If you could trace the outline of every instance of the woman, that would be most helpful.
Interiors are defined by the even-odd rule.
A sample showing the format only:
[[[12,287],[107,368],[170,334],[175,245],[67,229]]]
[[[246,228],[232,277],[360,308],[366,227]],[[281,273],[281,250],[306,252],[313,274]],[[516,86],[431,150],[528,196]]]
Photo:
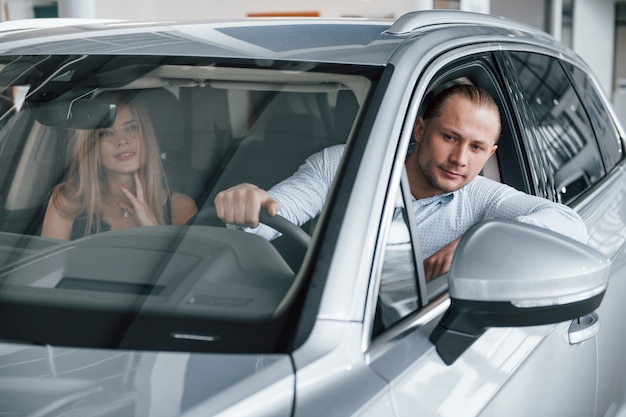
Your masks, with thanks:
[[[104,231],[143,226],[169,224],[183,224],[198,211],[194,200],[185,194],[175,192],[170,194],[160,158],[160,153],[153,128],[144,111],[132,100],[122,98],[117,100],[116,118],[113,126],[103,129],[79,131],[75,139],[72,159],[67,180],[53,189],[43,222],[42,236],[68,240]]]

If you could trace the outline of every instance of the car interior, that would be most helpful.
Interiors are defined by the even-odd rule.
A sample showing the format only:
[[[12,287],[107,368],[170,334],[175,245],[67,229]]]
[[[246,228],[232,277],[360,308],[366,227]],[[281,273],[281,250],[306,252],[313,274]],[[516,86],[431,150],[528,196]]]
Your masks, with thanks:
[[[293,173],[308,156],[328,146],[346,142],[365,96],[361,91],[371,82],[364,77],[331,74],[293,75],[281,80],[279,71],[266,70],[246,71],[230,68],[217,75],[215,67],[169,66],[158,67],[118,88],[93,88],[90,95],[96,96],[99,91],[124,90],[139,101],[153,123],[159,144],[163,163],[171,190],[191,195],[200,209],[209,208],[217,192],[242,182],[250,182],[266,189]],[[63,179],[69,165],[71,145],[75,130],[50,116],[53,101],[37,103],[30,94],[14,116],[3,115],[6,123],[0,134],[3,145],[0,153],[4,201],[0,218],[0,230],[35,235],[39,233],[50,190]],[[82,90],[74,87],[75,91],[65,92],[64,100],[74,100]],[[76,114],[78,106],[75,101],[71,108]]]
[[[0,231],[39,236],[50,191],[65,178],[71,157],[71,147],[77,129],[94,123],[90,118],[104,113],[93,104],[102,92],[121,91],[134,97],[142,106],[152,122],[159,143],[162,161],[171,190],[187,194],[195,200],[200,211],[189,223],[224,227],[214,214],[213,201],[218,192],[243,182],[249,182],[267,189],[295,172],[308,156],[326,147],[347,142],[357,123],[362,106],[380,73],[371,69],[306,68],[297,72],[290,63],[288,72],[281,69],[286,65],[237,67],[229,63],[202,62],[192,65],[186,60],[171,63],[133,62],[119,57],[120,62],[98,67],[102,60],[96,56],[93,63],[67,57],[63,71],[53,67],[54,76],[36,78],[42,83],[35,88],[29,85],[33,80],[23,76],[24,68],[7,72],[5,93],[12,91],[15,103],[2,117],[3,125],[0,131],[0,174],[3,203],[0,209]],[[493,179],[527,184],[514,166],[519,164],[507,113],[502,113],[503,129],[499,149],[482,174]],[[466,63],[456,63],[433,80],[431,90],[462,80],[485,86],[500,103],[503,99],[486,61],[471,60]],[[295,271],[304,255],[303,249],[294,251],[288,238],[273,241]],[[37,243],[28,242],[25,246],[36,248],[46,244],[46,239],[37,239]],[[311,236],[315,221],[301,227]],[[119,76],[112,77],[113,67]]]
[[[219,191],[241,182],[250,182],[267,189],[295,171],[310,154],[329,146],[348,141],[381,69],[337,68],[309,64],[301,70],[288,63],[191,62],[190,58],[170,59],[168,63],[153,63],[151,58],[120,57],[118,62],[97,57],[58,59],[57,66],[45,69],[46,59],[34,57],[31,62],[11,71],[12,60],[0,65],[0,83],[13,104],[0,118],[0,263],[4,268],[0,280],[5,289],[1,297],[9,315],[26,303],[32,305],[19,321],[3,323],[3,334],[26,340],[39,336],[51,343],[102,347],[104,329],[117,325],[120,312],[134,311],[139,302],[145,320],[184,319],[189,333],[178,339],[162,329],[140,337],[128,336],[120,346],[168,350],[241,349],[239,336],[229,336],[234,331],[263,331],[259,319],[271,320],[293,295],[294,280],[311,237],[293,225],[304,237],[280,223],[266,222],[284,235],[271,243],[253,234],[233,232],[214,216],[213,200]],[[154,127],[169,188],[193,197],[200,212],[184,226],[163,226],[117,230],[65,242],[39,236],[51,189],[65,179],[72,156],[72,145],[78,130],[102,127],[115,121],[115,105],[108,96],[109,91],[130,95],[142,105]],[[56,332],[43,335],[57,320],[73,320],[65,306],[88,312],[90,319],[70,333]],[[199,347],[193,336],[200,333],[207,317],[223,324],[218,343]],[[86,304],[77,294],[91,294],[96,298]],[[243,348],[264,351],[274,347],[256,345]],[[72,334],[82,334],[80,343],[72,340]],[[106,317],[99,316],[99,308],[111,313]],[[235,328],[226,324],[234,320],[240,324]],[[95,299],[98,309],[90,310]]]
[[[283,237],[271,242],[283,259],[267,253],[262,243],[249,236],[194,229],[183,239],[178,238],[175,230],[123,230],[110,235],[84,238],[80,245],[64,253],[54,239],[26,238],[39,235],[51,188],[65,179],[71,157],[71,147],[77,130],[97,127],[115,119],[105,92],[123,92],[139,102],[152,122],[160,148],[161,158],[171,190],[187,194],[195,200],[200,211],[188,224],[225,227],[215,216],[213,201],[218,192],[239,183],[250,182],[266,190],[297,170],[308,156],[329,146],[347,142],[357,125],[363,107],[381,70],[346,71],[321,67],[286,71],[278,64],[269,68],[257,65],[235,66],[229,63],[205,63],[192,65],[188,62],[153,63],[121,62],[115,79],[110,76],[111,69],[67,58],[67,66],[46,78],[35,88],[29,85],[33,80],[11,78],[10,87],[21,87],[23,96],[15,105],[13,114],[3,116],[4,126],[0,131],[3,204],[0,215],[0,228],[10,236],[12,246],[3,255],[4,266],[14,259],[25,259],[49,245],[51,256],[30,264],[24,261],[24,269],[7,277],[12,283],[31,275],[37,277],[44,271],[67,269],[54,288],[93,290],[97,287],[128,294],[165,294],[175,280],[171,277],[184,271],[188,282],[201,282],[200,275],[206,273],[193,258],[217,265],[237,276],[258,293],[243,314],[268,316],[287,292],[306,252],[307,238],[298,237],[286,226],[267,224],[284,233]],[[506,109],[500,87],[494,78],[489,58],[456,62],[433,79],[429,89],[432,94],[452,83],[465,82],[481,85],[489,91],[502,109]],[[527,188],[509,114],[502,110],[502,135],[498,150],[482,174],[494,179]],[[264,292],[251,283],[254,279],[232,259],[246,257],[247,251],[263,255],[268,271],[257,270],[256,274],[267,275],[266,282],[275,282],[275,289]],[[119,282],[108,282],[98,270],[99,259],[114,259],[127,264],[130,275],[121,270],[114,275],[124,278]],[[164,252],[176,271],[165,271],[155,283],[143,274]],[[193,300],[200,300],[217,291],[198,288]],[[429,293],[444,291],[445,282],[434,290],[431,282]],[[226,314],[206,306],[212,316]],[[164,249],[177,239],[177,250]],[[313,225],[304,225],[303,230],[310,235]],[[273,267],[279,268],[275,278],[269,278]],[[431,98],[428,94],[420,105],[425,106]],[[135,249],[119,252],[120,245]],[[135,255],[140,248],[145,251],[138,259]],[[218,291],[229,292],[221,283]],[[173,305],[184,302],[174,297]]]

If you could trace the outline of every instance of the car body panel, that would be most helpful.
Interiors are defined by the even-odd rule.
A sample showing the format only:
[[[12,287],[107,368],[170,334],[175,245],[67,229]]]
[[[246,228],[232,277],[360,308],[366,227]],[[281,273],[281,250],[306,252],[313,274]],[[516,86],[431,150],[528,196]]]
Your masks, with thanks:
[[[622,331],[618,312],[622,303],[621,296],[626,289],[626,281],[614,277],[625,276],[626,268],[623,259],[626,249],[624,240],[626,236],[625,206],[623,202],[626,197],[626,182],[623,175],[624,167],[622,163],[595,195],[591,196],[580,209],[580,214],[586,221],[590,234],[589,245],[604,253],[608,257],[612,259],[612,275],[614,279],[610,280],[611,291],[607,291],[606,299],[598,309],[600,320],[601,330],[598,336],[598,385],[597,411],[598,415],[619,415],[619,411],[623,406],[615,398],[622,398],[624,390],[623,382],[626,375],[621,367],[616,366],[611,358],[620,351],[619,345],[626,342],[626,337]]]
[[[46,346],[10,345],[2,344],[0,348],[0,367],[2,374],[0,385],[0,402],[3,412],[18,415],[60,415],[68,413],[91,415],[106,413],[110,415],[196,415],[194,409],[200,409],[202,414],[216,415],[234,407],[237,415],[247,415],[239,411],[246,399],[255,395],[271,396],[273,402],[267,406],[267,415],[284,416],[291,415],[294,380],[291,362],[287,356],[271,355],[191,355],[187,353],[92,350]]]
[[[392,386],[398,409],[403,411],[399,415],[411,415],[409,410],[418,409],[428,416],[497,416],[503,413],[522,416],[534,409],[555,411],[557,415],[592,415],[594,408],[594,385],[593,379],[571,385],[572,395],[571,402],[564,404],[553,396],[551,388],[554,382],[561,384],[568,381],[568,376],[551,372],[556,367],[567,366],[573,362],[579,363],[581,358],[594,356],[596,348],[592,342],[581,348],[588,352],[574,351],[565,341],[566,325],[562,324],[556,327],[552,326],[532,328],[500,329],[491,329],[461,358],[452,367],[440,363],[436,354],[432,352],[406,371]],[[593,373],[594,363],[587,363],[583,369],[571,369],[573,378]],[[557,354],[554,342],[562,344],[563,348]],[[533,398],[528,403],[519,400],[522,398]]]

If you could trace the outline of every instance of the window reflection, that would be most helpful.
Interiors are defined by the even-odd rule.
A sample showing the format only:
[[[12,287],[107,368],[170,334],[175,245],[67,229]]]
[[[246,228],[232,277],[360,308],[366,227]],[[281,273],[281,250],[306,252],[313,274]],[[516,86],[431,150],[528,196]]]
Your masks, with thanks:
[[[536,124],[533,128],[539,139],[539,154],[534,157],[543,157],[547,176],[557,200],[567,204],[598,180],[604,172],[598,149],[595,142],[594,133],[584,108],[563,69],[557,61],[551,58],[536,54],[515,52],[510,54],[514,68],[518,71],[519,85],[526,103],[533,114]]]
[[[588,76],[581,69],[565,63],[563,65],[570,75],[575,85],[577,93],[582,97],[592,124],[599,142],[606,171],[612,169],[621,159],[623,154],[620,137],[615,124],[599,93]]]
[[[416,280],[417,276],[409,227],[408,213],[403,201],[399,198],[396,202],[393,220],[388,233],[383,264],[379,298],[379,313],[384,328],[388,327],[405,317],[417,309],[417,295]]]

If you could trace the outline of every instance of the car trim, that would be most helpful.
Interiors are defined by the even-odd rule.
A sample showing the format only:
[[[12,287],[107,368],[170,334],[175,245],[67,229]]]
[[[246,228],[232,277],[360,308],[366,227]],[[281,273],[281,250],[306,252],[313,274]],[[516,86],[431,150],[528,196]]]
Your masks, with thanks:
[[[370,345],[365,351],[365,361],[368,365],[391,349],[394,344],[393,342],[401,338],[408,333],[424,326],[430,323],[435,323],[435,320],[444,314],[450,306],[451,300],[447,292],[435,300],[419,310],[403,319],[400,323],[385,331],[375,338]]]

